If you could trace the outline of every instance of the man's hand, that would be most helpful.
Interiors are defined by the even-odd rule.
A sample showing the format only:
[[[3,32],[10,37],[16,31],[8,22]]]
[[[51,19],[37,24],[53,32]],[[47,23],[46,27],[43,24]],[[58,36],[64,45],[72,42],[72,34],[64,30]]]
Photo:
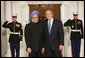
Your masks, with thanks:
[[[23,35],[21,35],[20,38],[21,42],[23,38]]]
[[[4,22],[8,24],[10,22],[8,21]]]
[[[30,55],[32,51],[31,48],[28,48],[27,50]]]
[[[63,45],[59,45],[59,50],[62,51],[63,49]]]
[[[45,48],[42,48],[41,53],[44,54],[45,50]]]
[[[5,22],[8,23],[8,21]]]

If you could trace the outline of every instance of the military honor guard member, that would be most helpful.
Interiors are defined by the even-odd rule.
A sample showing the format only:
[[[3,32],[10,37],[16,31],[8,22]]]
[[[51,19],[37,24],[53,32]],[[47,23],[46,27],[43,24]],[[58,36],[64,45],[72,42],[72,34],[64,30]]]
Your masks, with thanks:
[[[73,20],[70,19],[65,22],[64,25],[65,26],[70,26],[71,30],[70,38],[71,42],[72,52],[72,56],[75,57],[79,57],[80,56],[80,52],[81,40],[83,37],[83,27],[82,22],[79,18],[78,20],[78,15],[79,14],[75,13],[73,14],[74,18]]]
[[[35,10],[31,13],[30,20],[31,18],[31,22],[27,24],[26,23],[25,30],[25,38],[27,49],[28,54],[29,52],[29,57],[41,57],[41,54],[45,53],[44,52],[44,47],[43,49],[44,44],[43,35],[43,31],[41,22],[39,20],[39,12]]]
[[[15,50],[16,52],[16,57],[19,57],[20,47],[20,41],[22,41],[23,35],[23,28],[21,23],[17,22],[17,15],[15,14],[13,14],[12,18],[12,22],[7,23],[9,22],[7,21],[5,22],[2,27],[7,28],[10,30],[10,35],[9,40],[11,52],[11,56],[14,57],[15,57]]]

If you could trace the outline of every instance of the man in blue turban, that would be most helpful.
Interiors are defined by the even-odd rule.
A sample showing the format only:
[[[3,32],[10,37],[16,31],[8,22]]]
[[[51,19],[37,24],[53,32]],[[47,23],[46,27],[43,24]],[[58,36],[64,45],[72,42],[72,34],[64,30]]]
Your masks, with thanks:
[[[32,22],[37,23],[39,20],[39,12],[34,10],[31,14],[30,19]]]
[[[43,49],[44,46],[43,33],[42,25],[40,21],[39,20],[39,12],[37,11],[33,11],[31,14],[30,19],[33,21],[31,23],[27,24],[26,23],[25,30],[25,38],[27,49],[28,54],[29,52],[29,57],[40,57],[42,52],[43,55],[44,51],[44,47]]]
[[[38,18],[39,16],[39,12],[35,10],[31,13],[30,19],[32,19],[34,14],[37,14]]]

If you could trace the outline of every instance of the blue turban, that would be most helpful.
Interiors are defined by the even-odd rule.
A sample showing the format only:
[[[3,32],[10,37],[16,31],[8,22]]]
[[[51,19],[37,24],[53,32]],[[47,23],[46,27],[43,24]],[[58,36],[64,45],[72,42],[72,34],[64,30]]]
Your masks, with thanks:
[[[35,10],[31,13],[30,18],[31,20],[34,14],[37,14],[38,18],[39,16],[39,12]]]

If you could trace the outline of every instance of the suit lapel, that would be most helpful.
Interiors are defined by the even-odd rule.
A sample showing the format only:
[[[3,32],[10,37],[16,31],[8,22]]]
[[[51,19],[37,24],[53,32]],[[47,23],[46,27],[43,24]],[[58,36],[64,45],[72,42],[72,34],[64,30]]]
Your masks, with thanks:
[[[55,28],[54,29],[55,25],[55,20],[54,18],[51,30],[51,35],[52,33],[53,32]]]
[[[48,26],[48,20],[46,20],[46,30],[49,35]]]

